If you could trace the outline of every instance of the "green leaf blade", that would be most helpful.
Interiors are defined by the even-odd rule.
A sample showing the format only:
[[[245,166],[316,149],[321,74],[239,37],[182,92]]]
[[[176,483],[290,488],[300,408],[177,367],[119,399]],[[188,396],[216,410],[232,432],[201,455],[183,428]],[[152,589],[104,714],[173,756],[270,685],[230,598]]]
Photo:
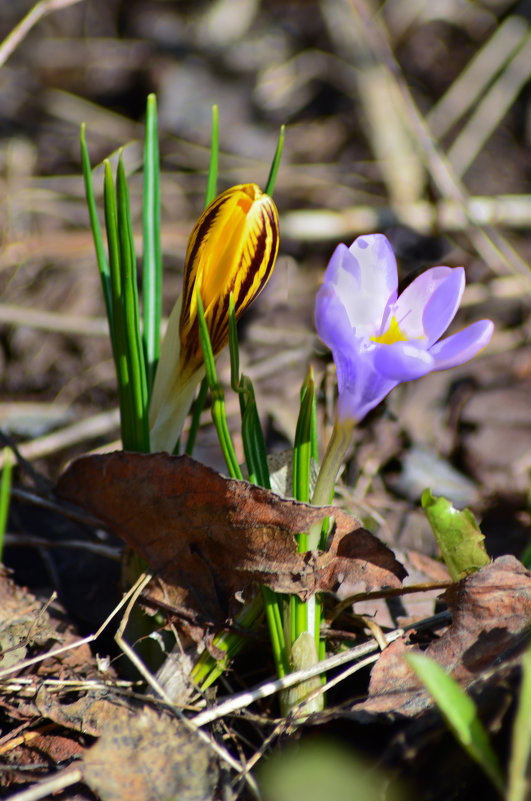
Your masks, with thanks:
[[[277,146],[270,170],[268,180],[264,192],[272,198],[275,186],[285,139],[285,125],[281,125]]]
[[[310,485],[311,463],[314,451],[314,441],[316,425],[315,414],[315,384],[311,368],[305,380],[301,392],[301,403],[296,428],[293,455],[293,491],[295,499],[309,503],[311,491]]]
[[[10,447],[7,446],[2,449],[2,459],[3,463],[0,484],[0,563],[2,563],[4,542],[9,512],[11,494],[12,478],[12,474],[14,462],[14,454]]]
[[[198,288],[196,292],[197,314],[200,342],[202,350],[207,382],[212,396],[212,416],[222,451],[231,477],[242,480],[242,474],[238,462],[234,447],[227,424],[225,402],[223,390],[218,381],[215,365],[215,361],[207,324],[205,320],[203,302]]]
[[[144,162],[143,217],[143,281],[142,292],[143,310],[143,330],[142,334],[148,389],[150,395],[160,352],[160,335],[162,308],[162,269],[160,223],[160,161],[158,135],[156,97],[152,94],[147,98]]]
[[[522,661],[522,676],[518,706],[513,726],[511,754],[509,766],[509,777],[506,801],[526,801],[530,798],[531,776],[530,758],[531,754],[531,645],[528,645]]]
[[[85,136],[85,123],[81,127],[80,141],[82,164],[87,205],[97,260],[110,330],[112,339],[112,298],[110,270],[104,247],[103,238],[98,216],[92,178],[92,169]]]
[[[503,796],[505,782],[498,758],[492,747],[489,736],[478,716],[476,707],[473,701],[452,677],[447,674],[439,664],[430,658],[420,653],[410,653],[405,658],[433,698],[452,733],[470,757],[476,761]]]
[[[129,380],[130,407],[132,418],[130,423],[133,434],[132,449],[142,452],[149,452],[148,398],[146,370],[140,331],[140,318],[137,285],[136,261],[127,182],[122,159],[120,158],[118,166],[117,183],[118,214],[117,218],[120,253],[120,261],[122,296],[121,311],[125,343],[125,351],[128,368]]]
[[[205,197],[205,208],[213,201],[217,194],[218,165],[219,157],[219,136],[218,109],[217,105],[213,105],[212,110],[212,126],[211,141],[210,158],[206,192]]]
[[[121,256],[118,229],[118,213],[116,195],[110,162],[105,159],[104,166],[104,205],[110,275],[111,303],[113,324],[111,332],[112,346],[117,377],[120,410],[121,432],[122,441],[124,449],[133,449],[134,433],[132,429],[133,411],[132,401],[129,389],[129,372],[128,368],[126,336],[123,314]]]

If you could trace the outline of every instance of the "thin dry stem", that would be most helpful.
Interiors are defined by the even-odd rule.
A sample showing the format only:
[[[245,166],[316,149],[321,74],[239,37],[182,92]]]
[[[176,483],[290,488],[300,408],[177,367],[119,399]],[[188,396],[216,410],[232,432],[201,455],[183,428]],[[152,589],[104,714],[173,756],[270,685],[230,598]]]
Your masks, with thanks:
[[[48,652],[32,658],[24,660],[10,667],[0,671],[0,680],[33,665],[38,664],[48,659],[56,657],[85,644],[89,644],[97,639],[119,612],[127,603],[131,595],[135,590],[135,585],[124,596],[121,600],[108,616],[96,632],[68,645],[59,647]]]
[[[203,726],[228,714],[233,713],[248,706],[255,701],[272,695],[306,680],[326,672],[330,669],[349,662],[378,649],[378,644],[374,641],[370,641],[354,648],[323,660],[311,667],[287,675],[280,679],[273,680],[260,685],[253,689],[232,696],[221,703],[217,706],[200,713],[190,720],[197,726]],[[399,638],[404,632],[401,628],[385,635],[387,644]]]
[[[82,0],[40,0],[11,32],[0,45],[0,66],[3,66],[7,60],[41,18],[56,11],[79,3]]]
[[[29,788],[11,796],[12,801],[39,801],[57,792],[84,780],[82,770],[70,768],[62,772],[38,783]]]
[[[148,573],[143,573],[135,584],[118,630],[115,635],[115,640],[119,646],[152,689],[189,729],[196,732],[201,739],[225,762],[234,770],[245,778],[255,795],[259,795],[257,785],[253,778],[245,772],[245,768],[211,737],[199,729],[194,722],[186,718],[181,711],[171,700],[155,677],[123,637],[132,609],[142,592],[152,579],[152,575]]]

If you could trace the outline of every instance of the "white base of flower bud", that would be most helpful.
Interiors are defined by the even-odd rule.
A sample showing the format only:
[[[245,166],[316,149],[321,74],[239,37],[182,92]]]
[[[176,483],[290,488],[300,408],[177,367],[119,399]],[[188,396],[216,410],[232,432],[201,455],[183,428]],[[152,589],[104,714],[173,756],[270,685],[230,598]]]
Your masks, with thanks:
[[[323,693],[319,693],[307,703],[302,702],[321,687],[321,678],[319,676],[302,682],[280,693],[280,701],[281,711],[284,716],[293,710],[302,703],[302,718],[314,712],[322,711],[324,707],[324,698]],[[290,656],[290,664],[293,671],[310,667],[318,663],[319,659],[316,646],[315,639],[309,632],[302,632],[293,644]]]
[[[173,452],[194,397],[196,389],[204,374],[204,367],[199,368],[183,385],[180,381],[179,365],[180,357],[180,339],[179,328],[182,300],[182,294],[177,300],[170,315],[161,348],[160,356],[155,378],[149,412],[150,434],[150,448],[152,452],[164,451]]]

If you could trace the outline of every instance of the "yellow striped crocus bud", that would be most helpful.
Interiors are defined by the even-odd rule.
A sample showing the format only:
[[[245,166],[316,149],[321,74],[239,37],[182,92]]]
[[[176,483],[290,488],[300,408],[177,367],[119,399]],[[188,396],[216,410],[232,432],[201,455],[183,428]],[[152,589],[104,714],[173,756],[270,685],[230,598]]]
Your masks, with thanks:
[[[151,450],[172,450],[178,438],[199,382],[204,375],[203,358],[199,336],[196,293],[200,292],[213,351],[216,356],[228,342],[229,299],[232,292],[237,319],[263,289],[271,274],[278,250],[279,234],[277,209],[271,197],[263,193],[256,184],[243,184],[228,189],[212,201],[196,223],[188,241],[185,264],[183,292],[170,317],[159,360],[150,408]]]

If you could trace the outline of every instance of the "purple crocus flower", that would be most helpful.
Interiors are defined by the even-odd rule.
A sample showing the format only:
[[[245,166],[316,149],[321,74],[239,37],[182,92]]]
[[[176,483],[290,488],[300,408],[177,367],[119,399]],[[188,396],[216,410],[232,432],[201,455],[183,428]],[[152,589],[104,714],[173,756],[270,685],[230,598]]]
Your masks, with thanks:
[[[328,265],[323,284],[317,293],[315,307],[315,323],[318,334],[331,350],[336,367],[339,393],[338,422],[359,421],[400,383],[419,378],[433,371],[445,370],[462,364],[477,354],[489,341],[493,332],[493,323],[488,320],[478,321],[459,332],[440,340],[457,312],[465,287],[464,268],[434,267],[419,275],[398,298],[398,277],[396,260],[389,241],[381,234],[359,236],[348,249],[343,243],[337,247]]]

